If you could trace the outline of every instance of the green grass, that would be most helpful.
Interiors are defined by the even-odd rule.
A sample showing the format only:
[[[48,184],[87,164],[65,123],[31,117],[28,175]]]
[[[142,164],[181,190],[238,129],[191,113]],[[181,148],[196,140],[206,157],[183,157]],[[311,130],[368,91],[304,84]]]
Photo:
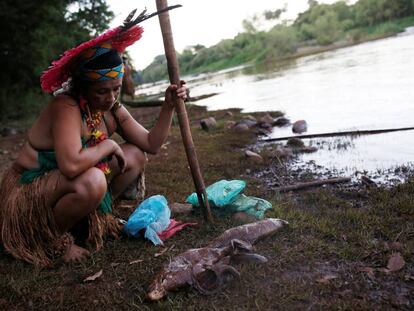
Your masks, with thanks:
[[[300,310],[304,309],[335,310],[409,309],[413,305],[412,287],[414,243],[414,183],[410,182],[390,189],[362,189],[342,190],[338,188],[316,189],[295,193],[277,194],[263,184],[261,178],[254,178],[254,173],[275,164],[270,156],[265,156],[263,164],[250,163],[243,155],[244,148],[256,140],[253,134],[240,135],[227,130],[224,125],[227,119],[238,120],[242,117],[239,111],[233,109],[234,117],[225,117],[225,111],[208,112],[196,106],[190,106],[188,111],[193,121],[212,114],[219,120],[219,127],[209,132],[204,132],[194,125],[192,131],[205,183],[208,185],[220,179],[244,179],[249,184],[244,193],[272,200],[273,208],[266,216],[286,219],[291,224],[275,236],[258,243],[256,247],[258,253],[270,259],[266,264],[240,266],[241,278],[230,283],[220,292],[212,296],[204,296],[191,289],[170,294],[166,299],[156,303],[145,302],[146,289],[164,262],[190,248],[203,246],[226,229],[237,224],[230,218],[216,218],[214,224],[206,224],[198,214],[179,218],[185,221],[198,221],[199,225],[179,233],[166,242],[167,246],[176,245],[169,253],[159,257],[153,257],[161,249],[139,239],[124,239],[107,242],[103,250],[93,255],[92,259],[84,264],[62,265],[52,269],[40,269],[16,260],[0,249],[0,310],[7,310],[182,310]],[[164,194],[170,202],[181,202],[194,190],[178,128],[174,126],[168,139],[169,143],[157,156],[151,156],[147,168],[147,182],[148,194]],[[401,253],[406,263],[402,270],[388,274],[377,270],[385,267],[391,254],[397,251]],[[84,283],[83,279],[103,269],[103,276],[92,283]],[[400,242],[401,250],[389,249],[390,242]],[[362,270],[365,266],[375,269],[372,277]],[[324,283],[322,278],[334,274],[334,278]],[[136,259],[143,259],[142,263],[128,264]],[[253,173],[245,175],[246,167]]]

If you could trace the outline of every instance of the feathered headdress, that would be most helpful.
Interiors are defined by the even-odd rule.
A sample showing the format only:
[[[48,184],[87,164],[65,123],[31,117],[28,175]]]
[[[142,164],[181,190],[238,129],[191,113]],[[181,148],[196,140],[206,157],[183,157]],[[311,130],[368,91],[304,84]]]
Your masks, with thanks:
[[[136,12],[136,9],[130,13],[121,26],[115,28],[107,31],[101,35],[95,38],[81,44],[76,47],[64,52],[60,59],[53,61],[51,65],[47,70],[43,72],[40,79],[42,90],[48,93],[56,92],[73,74],[79,65],[80,59],[82,55],[88,54],[90,49],[93,49],[106,43],[110,44],[111,48],[115,50],[119,53],[123,53],[127,47],[131,45],[140,39],[143,32],[143,28],[137,24],[161,13],[182,6],[180,5],[174,5],[166,8],[157,12],[147,15],[145,10],[134,19],[133,18]]]

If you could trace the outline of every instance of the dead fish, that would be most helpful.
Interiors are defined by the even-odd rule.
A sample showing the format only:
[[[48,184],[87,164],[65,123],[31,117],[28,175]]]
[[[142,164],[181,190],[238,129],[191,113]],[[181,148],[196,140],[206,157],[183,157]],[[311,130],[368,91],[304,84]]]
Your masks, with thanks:
[[[156,277],[149,287],[147,298],[153,301],[160,300],[170,292],[179,290],[180,288],[191,286],[195,288],[200,292],[204,294],[210,294],[214,293],[222,287],[228,280],[240,277],[239,272],[230,264],[242,262],[267,262],[266,258],[260,255],[253,253],[253,244],[262,238],[273,234],[288,223],[278,219],[267,219],[253,223],[233,228],[226,231],[206,247],[188,250],[170,260]]]
[[[228,229],[222,234],[217,238],[212,241],[208,246],[217,248],[222,247],[229,244],[231,240],[236,239],[245,241],[251,243],[252,245],[256,244],[259,240],[272,235],[276,233],[279,229],[288,224],[288,222],[284,220],[273,218],[269,218],[263,220]]]
[[[211,294],[217,290],[231,277],[239,277],[237,270],[230,266],[231,257],[244,253],[252,252],[252,245],[247,242],[237,240],[233,240],[228,246],[220,248],[215,248],[207,247],[188,250],[181,254],[175,257],[165,265],[163,269],[157,276],[150,286],[147,296],[148,300],[158,300],[164,297],[168,292],[175,291],[183,287],[192,286],[204,294]]]

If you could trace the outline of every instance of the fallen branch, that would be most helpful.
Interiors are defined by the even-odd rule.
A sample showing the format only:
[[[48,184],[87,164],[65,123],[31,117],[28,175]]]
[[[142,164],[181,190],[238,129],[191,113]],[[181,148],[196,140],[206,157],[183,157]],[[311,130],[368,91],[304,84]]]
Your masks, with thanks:
[[[315,134],[300,135],[281,137],[262,140],[258,141],[260,142],[281,141],[287,140],[293,138],[297,138],[301,139],[308,138],[329,137],[344,136],[349,136],[354,135],[352,136],[365,135],[379,134],[383,133],[401,131],[414,130],[414,127],[406,127],[404,128],[383,129],[373,130],[357,130],[353,131],[335,132]]]
[[[133,108],[148,107],[156,107],[160,106],[165,102],[162,100],[145,100],[141,101],[123,101],[122,103],[128,106]],[[219,93],[209,93],[211,94],[206,94],[198,96],[190,97],[188,98],[187,102],[193,102],[211,97],[216,95]]]
[[[365,186],[370,187],[377,187],[377,184],[372,180],[368,177],[363,175],[362,177],[361,175],[361,181]]]
[[[198,96],[190,96],[188,99],[189,102],[192,102],[204,99],[218,95],[220,93],[208,93],[210,94],[205,94]]]
[[[150,107],[157,107],[161,106],[164,102],[163,100],[146,100],[142,101],[122,101],[122,103],[128,106],[133,108]]]
[[[351,177],[342,177],[338,178],[333,178],[324,180],[320,180],[308,182],[299,183],[294,185],[283,186],[275,188],[274,190],[280,192],[286,192],[290,191],[299,190],[312,187],[321,186],[327,184],[343,183],[351,181]]]

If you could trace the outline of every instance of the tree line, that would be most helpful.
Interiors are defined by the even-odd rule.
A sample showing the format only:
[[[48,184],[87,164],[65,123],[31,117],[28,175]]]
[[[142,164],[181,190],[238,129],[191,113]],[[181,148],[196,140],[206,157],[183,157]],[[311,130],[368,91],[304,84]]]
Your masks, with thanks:
[[[399,32],[409,25],[414,25],[414,0],[360,0],[352,5],[348,5],[345,0],[330,4],[321,4],[314,0],[308,0],[309,7],[293,21],[286,21],[282,19],[286,8],[263,12],[260,16],[256,15],[251,19],[243,21],[244,31],[232,39],[223,40],[210,48],[200,45],[192,46],[179,53],[178,57],[182,74],[194,74],[222,69],[246,63],[254,63],[270,61],[282,58],[297,52],[299,48],[310,46],[326,46],[338,41],[355,42],[366,39],[372,36]],[[144,82],[153,82],[167,78],[166,61],[164,55],[156,56],[152,63],[140,73]],[[276,24],[268,31],[259,30],[258,24],[262,20],[272,21]]]
[[[0,69],[0,107],[1,111],[0,120],[20,119],[36,113],[47,100],[47,96],[41,92],[39,78],[42,72],[49,66],[51,61],[57,58],[65,51],[107,29],[110,21],[114,15],[109,9],[105,0],[38,0],[34,1],[20,0],[1,0],[0,5]]]

